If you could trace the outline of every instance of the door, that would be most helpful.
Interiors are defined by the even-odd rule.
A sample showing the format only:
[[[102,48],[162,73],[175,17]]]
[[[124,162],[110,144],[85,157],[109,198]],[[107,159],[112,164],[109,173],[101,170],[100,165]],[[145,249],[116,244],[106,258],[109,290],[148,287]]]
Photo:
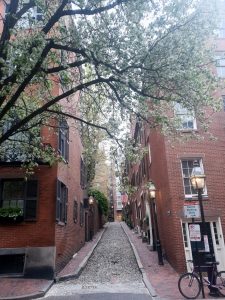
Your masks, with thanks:
[[[225,248],[221,222],[219,217],[217,220],[210,222],[206,222],[206,230],[208,237],[208,249],[206,249],[210,251],[205,252],[205,245],[203,239],[199,242],[190,242],[189,227],[190,222],[181,222],[183,239],[185,254],[185,260],[193,260],[195,264],[200,264],[201,265],[208,261],[217,261],[221,264],[218,265],[218,270],[225,270]],[[199,224],[202,232],[202,223],[193,223],[195,224]],[[190,267],[187,262],[187,270],[190,271]]]
[[[216,261],[215,260],[215,256],[214,247],[211,230],[210,223],[206,221],[205,226],[205,231],[206,231],[204,235],[208,237],[208,243],[204,240],[204,236],[202,235],[203,231],[203,224],[201,223],[195,223],[193,224],[198,224],[200,225],[201,237],[201,241],[191,241],[192,256],[193,258],[194,265],[199,266],[203,266],[208,262]]]
[[[217,219],[219,220],[212,222],[211,223],[211,230],[213,233],[212,237],[213,237],[214,248],[215,250],[215,254],[216,262],[217,260],[220,264],[217,267],[219,271],[224,270],[225,270],[225,250],[224,241],[221,223],[220,218]]]
[[[192,257],[192,253],[190,240],[189,233],[188,223],[186,221],[185,223],[181,222],[182,230],[183,241],[185,254],[185,258],[186,262],[193,259]],[[187,271],[190,272],[191,272],[191,269],[192,265],[188,263],[186,264],[187,268]]]

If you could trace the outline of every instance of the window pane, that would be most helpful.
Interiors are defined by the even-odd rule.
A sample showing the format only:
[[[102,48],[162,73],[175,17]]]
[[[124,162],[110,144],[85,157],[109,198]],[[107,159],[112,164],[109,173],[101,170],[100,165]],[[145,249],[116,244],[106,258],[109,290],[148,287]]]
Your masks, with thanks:
[[[183,176],[185,177],[189,177],[189,169],[185,168],[183,170]]]
[[[191,195],[192,193],[191,194],[191,190],[190,186],[186,186],[185,189],[185,195]]]
[[[24,181],[20,180],[22,181],[3,181],[3,190],[2,194],[3,202],[8,200],[9,201],[15,200],[24,199]]]
[[[182,162],[182,168],[187,168],[188,166],[188,161],[184,160]]]

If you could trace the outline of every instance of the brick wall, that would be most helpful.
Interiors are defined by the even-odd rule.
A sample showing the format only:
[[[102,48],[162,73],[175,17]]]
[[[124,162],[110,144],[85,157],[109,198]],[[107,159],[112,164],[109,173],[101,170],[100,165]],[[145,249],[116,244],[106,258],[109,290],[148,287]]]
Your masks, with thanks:
[[[77,130],[75,129],[76,125],[74,121],[68,120],[70,130],[69,135],[69,160],[68,164],[62,162],[58,166],[58,170],[57,175],[58,179],[66,185],[68,189],[68,203],[67,210],[68,214],[67,219],[67,224],[56,224],[55,227],[56,255],[56,269],[58,270],[64,266],[72,256],[76,252],[84,245],[85,239],[85,224],[80,225],[80,203],[83,202],[84,193],[80,185],[80,160],[82,152],[82,147],[79,135]],[[74,223],[73,214],[74,200],[76,200],[78,204],[78,218],[76,223]]]
[[[182,235],[180,214],[183,208],[184,200],[184,195],[181,165],[180,159],[185,158],[202,158],[204,170],[206,177],[206,182],[208,197],[204,202],[204,208],[205,214],[216,214],[219,210],[223,229],[225,233],[225,213],[224,200],[225,188],[223,175],[225,171],[225,112],[220,112],[215,114],[209,130],[216,139],[211,141],[207,134],[202,134],[203,139],[199,140],[191,140],[186,143],[171,143],[155,132],[151,134],[152,144],[152,166],[151,170],[152,178],[159,190],[157,198],[157,203],[159,227],[161,240],[166,256],[170,263],[180,272],[185,269],[185,264],[183,240]]]
[[[55,187],[56,167],[40,166],[36,172],[34,178],[38,180],[38,188],[37,217],[36,221],[26,221],[18,224],[12,225],[0,225],[0,248],[36,247],[53,246],[55,242],[54,234],[55,214]],[[24,178],[24,173],[20,168],[6,167],[0,167],[0,178]]]

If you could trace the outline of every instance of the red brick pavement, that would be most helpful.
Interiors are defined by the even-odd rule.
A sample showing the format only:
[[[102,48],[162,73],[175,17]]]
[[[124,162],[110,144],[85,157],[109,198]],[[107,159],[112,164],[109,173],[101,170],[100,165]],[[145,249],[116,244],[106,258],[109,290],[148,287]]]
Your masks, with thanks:
[[[142,242],[142,241],[134,231],[129,229],[129,227],[125,223],[121,223],[130,240],[133,244],[139,256],[141,262],[143,266],[145,272],[152,286],[155,290],[158,296],[162,299],[184,299],[179,292],[178,288],[178,284],[179,274],[172,268],[168,262],[164,260],[164,265],[162,266],[158,265],[158,257],[156,251],[151,251],[147,248],[147,244]],[[206,286],[205,293],[207,299],[212,299],[212,297],[208,296],[208,291]],[[199,299],[203,298],[200,294]],[[221,297],[218,299],[225,299]]]
[[[29,298],[33,298],[39,296],[43,296],[44,294],[49,288],[53,282],[52,280],[33,279],[17,278],[0,278],[0,299],[14,299],[18,297],[22,299]]]

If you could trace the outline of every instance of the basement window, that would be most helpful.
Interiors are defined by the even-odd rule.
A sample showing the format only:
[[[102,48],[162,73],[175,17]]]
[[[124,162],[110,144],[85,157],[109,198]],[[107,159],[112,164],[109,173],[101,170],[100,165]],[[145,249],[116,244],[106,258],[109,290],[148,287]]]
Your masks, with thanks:
[[[0,276],[3,275],[13,275],[11,274],[18,275],[23,275],[24,265],[25,258],[25,254],[18,254],[14,255],[10,254],[11,255],[0,255],[0,267],[1,265],[0,272]]]

